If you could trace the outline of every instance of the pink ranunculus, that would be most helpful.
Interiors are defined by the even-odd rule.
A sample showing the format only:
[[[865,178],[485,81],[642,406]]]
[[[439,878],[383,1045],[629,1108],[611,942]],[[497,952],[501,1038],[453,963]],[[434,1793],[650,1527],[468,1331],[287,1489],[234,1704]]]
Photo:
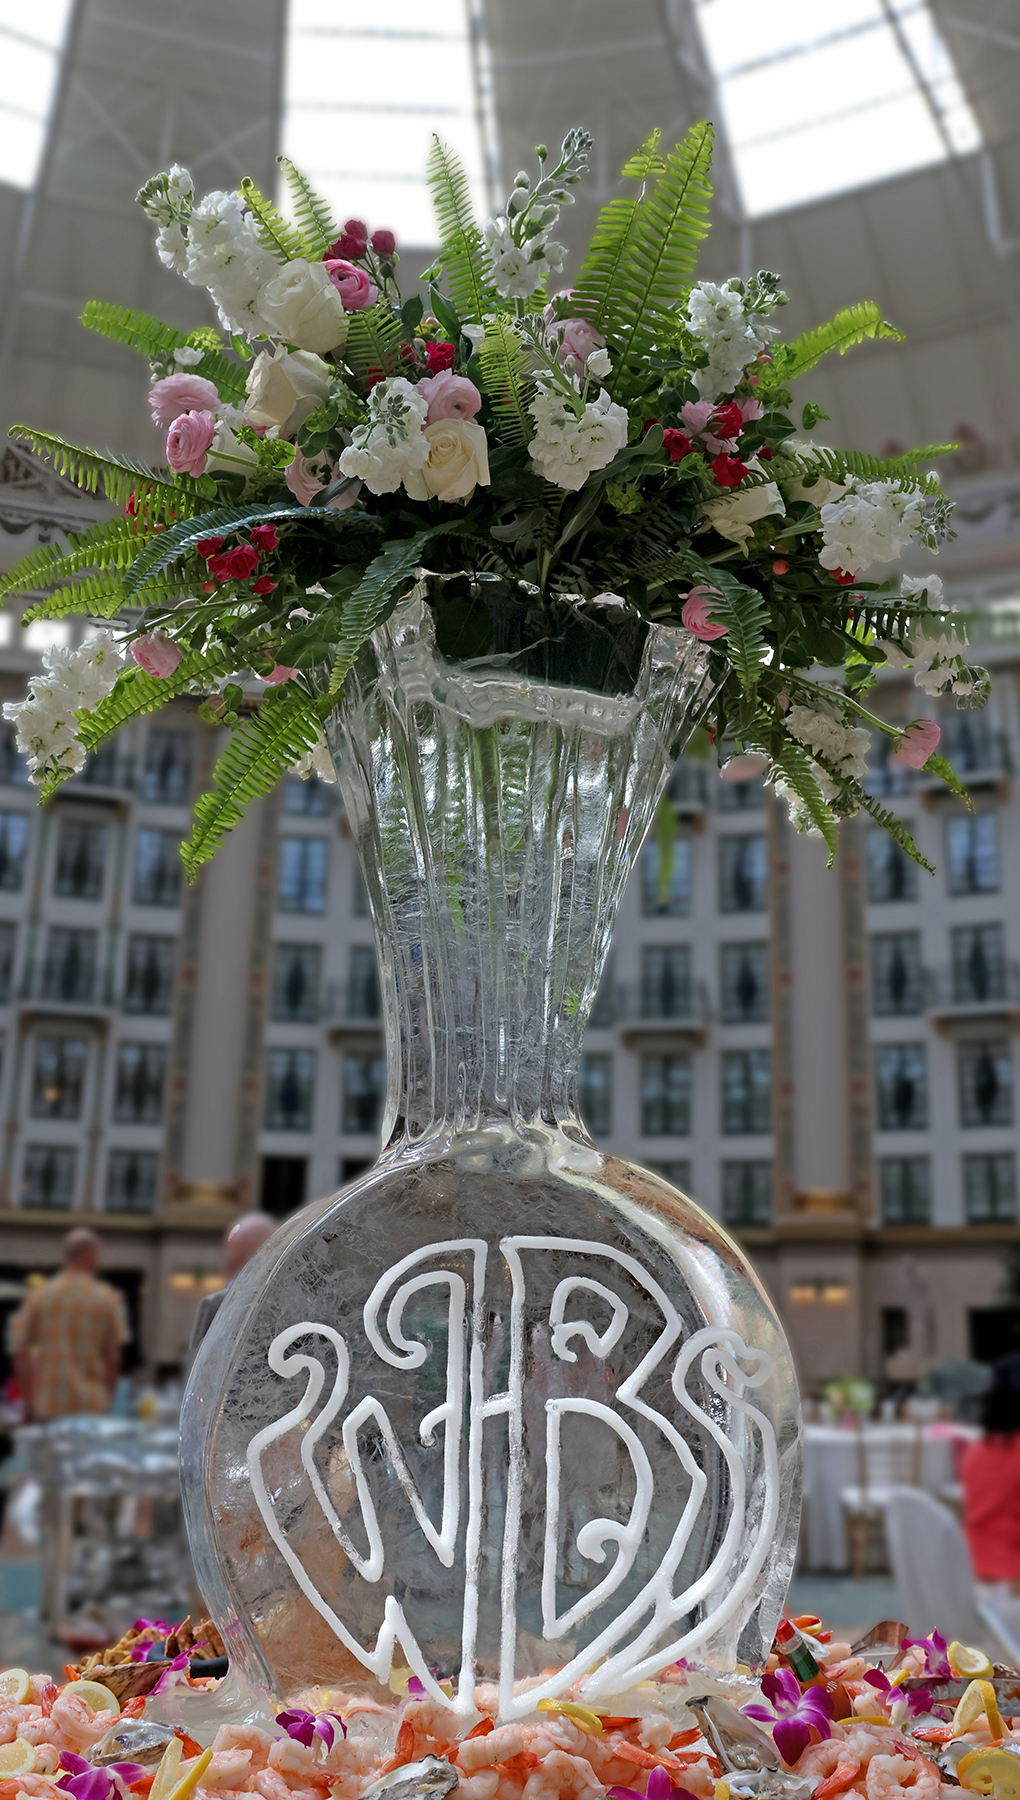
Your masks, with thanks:
[[[692,437],[699,436],[705,449],[713,455],[725,453],[731,450],[736,441],[735,437],[722,438],[710,432],[706,428],[711,417],[718,410],[715,404],[709,401],[689,402],[680,409],[680,417],[686,430]]]
[[[930,718],[912,722],[905,730],[890,759],[899,764],[917,770],[923,768],[929,758],[937,749],[941,735],[940,726]]]
[[[305,456],[299,447],[295,446],[294,458],[286,468],[284,477],[287,486],[302,506],[308,506],[311,500],[325,484],[322,475],[324,466],[322,462]]]
[[[327,259],[324,265],[333,284],[339,293],[346,312],[363,310],[373,305],[378,298],[378,290],[366,272],[345,259]]]
[[[130,653],[135,662],[149,675],[159,678],[167,678],[176,671],[182,660],[182,651],[162,630],[156,630],[138,638],[130,646]]]
[[[693,588],[683,606],[681,616],[684,626],[698,639],[709,642],[728,634],[729,628],[713,619],[711,611],[711,598],[719,595],[719,589],[702,584]]]
[[[208,454],[216,432],[216,420],[209,410],[191,410],[174,419],[169,429],[166,445],[167,460],[172,471],[199,477],[204,473]]]
[[[449,418],[473,419],[480,409],[482,397],[474,383],[467,378],[445,371],[432,376],[423,377],[418,384],[418,392],[426,400],[428,407],[426,422],[427,426]]]
[[[279,685],[288,681],[298,674],[297,669],[287,667],[283,665],[274,665],[273,669],[263,678],[267,685]]]
[[[573,318],[555,322],[549,328],[548,335],[551,341],[558,340],[557,361],[565,367],[568,357],[574,358],[578,373],[584,370],[588,356],[597,350],[605,347],[606,337],[582,318]]]
[[[739,408],[744,423],[750,422],[763,416],[764,409],[760,401],[755,398],[740,399],[735,403]]]
[[[147,397],[156,427],[165,431],[182,414],[192,411],[217,411],[221,404],[218,391],[212,382],[196,374],[178,373],[157,381],[149,388]]]

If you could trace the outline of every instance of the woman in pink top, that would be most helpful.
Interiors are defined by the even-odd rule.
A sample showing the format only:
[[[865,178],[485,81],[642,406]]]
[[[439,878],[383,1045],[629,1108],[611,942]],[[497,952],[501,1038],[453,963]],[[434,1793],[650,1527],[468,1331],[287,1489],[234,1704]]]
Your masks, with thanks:
[[[1001,1359],[994,1367],[992,1383],[981,1400],[984,1436],[966,1450],[960,1470],[964,1493],[964,1524],[980,1598],[994,1605],[1013,1635],[1020,1633],[1020,1354]]]

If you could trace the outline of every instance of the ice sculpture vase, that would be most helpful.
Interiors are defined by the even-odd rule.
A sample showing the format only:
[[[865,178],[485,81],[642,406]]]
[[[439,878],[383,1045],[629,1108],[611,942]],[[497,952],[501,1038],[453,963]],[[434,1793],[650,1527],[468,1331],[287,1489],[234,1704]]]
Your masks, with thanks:
[[[700,1209],[656,1175],[598,1151],[577,1113],[581,1041],[625,884],[674,762],[712,693],[708,649],[681,630],[650,629],[619,602],[545,604],[521,583],[466,576],[428,579],[376,632],[357,662],[330,732],[347,818],[359,848],[380,959],[388,1068],[382,1154],[370,1174],[293,1217],[235,1282],[200,1353],[186,1400],[183,1439],[187,1510],[199,1580],[240,1670],[291,1704],[334,1705],[345,1694],[386,1699],[410,1670],[438,1698],[441,1680],[468,1724],[477,1680],[496,1682],[507,1720],[572,1685],[594,1706],[681,1658],[720,1667],[763,1658],[790,1576],[799,1511],[800,1431],[796,1383],[779,1321],[738,1248]]]

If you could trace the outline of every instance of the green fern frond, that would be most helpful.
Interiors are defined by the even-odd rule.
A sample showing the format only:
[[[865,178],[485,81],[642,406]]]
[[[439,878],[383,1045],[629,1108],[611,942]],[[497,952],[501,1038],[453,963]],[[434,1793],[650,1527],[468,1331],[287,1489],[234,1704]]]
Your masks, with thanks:
[[[657,130],[623,168],[623,177],[643,184],[637,197],[615,196],[600,211],[592,240],[573,285],[572,294],[580,312],[600,331],[607,335],[615,333],[620,285],[620,272],[625,265],[630,250],[632,235],[637,236],[639,212],[646,182],[663,167],[658,147],[660,134]]]
[[[262,194],[250,177],[244,177],[241,183],[241,191],[247,206],[255,218],[257,233],[264,247],[283,264],[304,257],[304,247],[300,233],[289,225],[272,202]]]
[[[237,650],[218,649],[196,652],[184,658],[174,673],[166,678],[152,677],[132,664],[118,678],[114,687],[91,712],[82,713],[77,733],[88,751],[93,751],[125,724],[159,709],[171,699],[188,691],[192,684],[207,684],[210,690],[218,680],[235,672],[238,664]]]
[[[86,303],[81,316],[82,325],[151,359],[161,360],[170,358],[174,351],[187,343],[187,334],[152,316],[128,307],[92,300]],[[222,397],[237,403],[244,398],[246,370],[217,351],[206,349],[200,362],[188,370],[213,382]]]
[[[179,602],[181,595],[181,581],[159,577],[147,582],[143,590],[128,602],[125,597],[122,577],[118,571],[84,573],[80,579],[66,586],[58,587],[50,594],[31,605],[22,615],[22,625],[28,625],[36,620],[60,618],[83,613],[93,617],[113,618],[121,609],[143,606],[172,606]]]
[[[276,159],[283,172],[291,197],[295,220],[303,240],[303,254],[311,260],[319,260],[340,234],[334,222],[327,202],[315,191],[302,173],[287,156],[281,155]]]
[[[776,771],[780,772],[789,786],[796,792],[817,831],[821,834],[828,848],[830,868],[838,846],[839,830],[837,818],[826,802],[811,768],[811,759],[806,751],[792,739],[783,734],[777,742],[774,734],[761,746],[770,755],[772,767],[770,779],[774,779]]]
[[[974,812],[975,808],[967,788],[956,773],[948,759],[933,752],[924,766],[924,772],[933,774],[940,778],[953,794],[965,800],[969,811]]]
[[[318,742],[319,724],[315,705],[301,689],[291,687],[266,694],[257,715],[233,733],[229,745],[214,768],[212,789],[197,800],[190,838],[181,846],[181,855],[189,880],[193,881],[200,865],[211,858],[229,831],[240,822],[248,805],[269,793],[281,775]]]
[[[448,294],[459,319],[479,321],[495,306],[495,292],[488,277],[487,258],[481,232],[473,217],[467,178],[458,158],[434,134],[427,161],[427,180],[439,227],[440,247],[435,266],[441,266],[446,276]]]
[[[101,492],[112,505],[124,506],[133,491],[149,523],[191,515],[201,503],[207,505],[211,489],[184,475],[172,481],[159,475],[143,462],[127,456],[117,457],[72,444],[58,436],[21,424],[14,424],[7,433],[50,461],[58,474],[67,478],[82,491],[95,494]]]
[[[98,524],[80,532],[69,533],[67,547],[54,544],[44,545],[22,558],[15,569],[0,576],[0,603],[14,592],[23,596],[55,587],[81,572],[127,568],[138,553],[140,533],[134,521],[122,516]]]
[[[859,796],[861,808],[891,836],[908,856],[929,874],[935,875],[935,869],[920,853],[905,823],[896,815],[881,806],[877,799],[862,789]]]
[[[528,378],[529,358],[522,342],[503,315],[496,314],[486,320],[485,336],[478,351],[482,372],[482,384],[499,420],[501,437],[504,443],[522,447],[530,441],[535,427],[526,407],[534,389]]]
[[[688,567],[700,582],[717,590],[709,602],[713,618],[728,628],[728,635],[725,641],[726,654],[745,693],[752,692],[760,680],[766,648],[765,632],[770,624],[769,610],[761,592],[745,585],[719,565],[707,564],[691,551],[688,555]]]
[[[947,453],[952,446],[924,446],[894,458],[880,458],[864,452],[837,450],[822,446],[812,447],[809,454],[798,455],[783,451],[783,476],[788,480],[791,473],[807,479],[815,475],[837,481],[845,481],[850,475],[868,481],[897,479],[926,494],[935,496],[943,492],[937,475],[918,470],[921,462]]]
[[[241,526],[308,516],[306,509],[294,503],[277,502],[269,504],[254,503],[206,511],[197,518],[182,522],[153,537],[135,559],[125,580],[125,598],[135,604],[133,598],[148,586],[153,576],[161,573],[194,547],[201,538],[223,535]],[[321,517],[338,520],[346,518],[346,514],[330,513],[324,510]]]
[[[345,362],[359,381],[364,381],[370,369],[382,369],[384,375],[392,375],[400,365],[400,348],[407,338],[407,332],[399,315],[387,302],[378,301],[373,306],[349,315],[347,337],[342,354]]]
[[[425,544],[432,538],[456,527],[448,525],[430,528],[409,539],[393,539],[368,566],[358,585],[344,602],[339,635],[336,644],[327,701],[334,703],[361,648],[396,592],[398,586],[414,573],[419,564]]]
[[[827,323],[811,329],[789,343],[776,347],[766,378],[769,385],[783,384],[797,378],[812,368],[826,355],[836,350],[841,354],[865,341],[872,340],[902,341],[904,334],[883,317],[876,303],[864,300],[839,312]]]

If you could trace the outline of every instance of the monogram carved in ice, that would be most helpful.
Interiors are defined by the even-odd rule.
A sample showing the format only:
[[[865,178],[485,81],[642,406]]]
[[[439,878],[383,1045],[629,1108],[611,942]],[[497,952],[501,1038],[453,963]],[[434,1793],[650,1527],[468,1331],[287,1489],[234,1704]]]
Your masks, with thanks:
[[[502,1391],[486,1393],[486,1242],[465,1237],[425,1246],[400,1260],[378,1281],[364,1307],[364,1333],[375,1356],[392,1369],[420,1369],[430,1347],[405,1333],[405,1309],[414,1296],[432,1287],[449,1290],[445,1398],[419,1421],[418,1436],[427,1447],[442,1433],[442,1499],[438,1520],[431,1515],[383,1404],[369,1393],[341,1417],[350,1386],[350,1352],[342,1335],[330,1325],[303,1320],[282,1330],[268,1347],[268,1368],[286,1381],[305,1376],[304,1392],[291,1411],[253,1436],[246,1451],[252,1491],[268,1532],[305,1596],[349,1651],[384,1684],[396,1659],[410,1667],[434,1698],[451,1705],[430,1669],[398,1597],[388,1594],[373,1648],[361,1643],[316,1586],[289,1540],[263,1470],[267,1451],[293,1429],[300,1435],[303,1472],[338,1546],[364,1582],[381,1580],[387,1553],[358,1434],[368,1425],[377,1433],[423,1537],[444,1568],[464,1568],[461,1659],[452,1705],[467,1715],[473,1708],[483,1494],[484,1423],[505,1416],[508,1441],[501,1577],[500,1712],[505,1720],[532,1710],[539,1697],[554,1697],[589,1671],[580,1691],[588,1701],[617,1693],[686,1655],[747,1611],[775,1532],[779,1497],[778,1451],[770,1419],[745,1396],[772,1375],[772,1359],[728,1329],[708,1327],[683,1338],[684,1323],[662,1287],[632,1255],[590,1240],[520,1235],[500,1242],[511,1285],[508,1377]],[[544,1639],[568,1638],[624,1584],[639,1552],[656,1498],[653,1466],[639,1429],[668,1444],[679,1465],[672,1488],[690,1491],[665,1553],[637,1593],[578,1650],[574,1641],[556,1675],[514,1699],[518,1571],[524,1479],[526,1315],[526,1257],[532,1253],[576,1254],[582,1271],[558,1280],[544,1324],[551,1358],[574,1365],[578,1342],[603,1363],[625,1335],[632,1310],[618,1288],[637,1287],[662,1317],[659,1335],[640,1361],[598,1400],[583,1394],[545,1398],[545,1514],[541,1606]],[[557,1563],[569,1492],[560,1477],[564,1417],[573,1412],[614,1432],[630,1459],[634,1492],[628,1519],[590,1518],[575,1534],[576,1553],[599,1566],[607,1562],[606,1546],[617,1548],[606,1575],[565,1612],[557,1612]],[[684,1433],[684,1413],[707,1457],[715,1444],[719,1473],[728,1476],[728,1510],[707,1566],[676,1590],[676,1579],[710,1484]],[[360,1548],[332,1502],[316,1454],[340,1443],[354,1484]],[[676,1353],[669,1384],[678,1409],[672,1418],[642,1398],[649,1379],[671,1353]],[[692,1369],[723,1403],[706,1412],[686,1387]],[[332,1389],[324,1399],[328,1368],[336,1363]],[[755,1467],[753,1506],[747,1472]]]

